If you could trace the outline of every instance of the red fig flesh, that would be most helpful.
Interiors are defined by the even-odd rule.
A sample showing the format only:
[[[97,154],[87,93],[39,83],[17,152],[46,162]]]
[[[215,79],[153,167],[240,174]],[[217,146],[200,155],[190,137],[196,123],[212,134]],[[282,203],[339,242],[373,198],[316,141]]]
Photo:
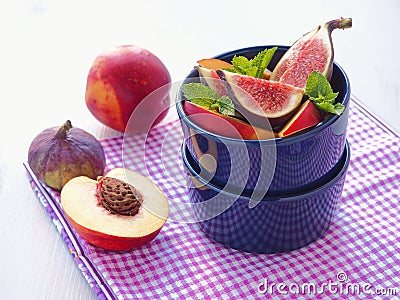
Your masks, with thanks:
[[[309,74],[315,70],[325,75],[329,81],[332,74],[334,53],[331,32],[336,29],[344,29],[352,27],[352,18],[339,18],[341,19],[332,20],[304,35],[294,43],[286,53],[282,57],[272,72],[270,79],[293,85],[301,88],[305,88],[306,82]]]
[[[252,124],[264,127],[267,119],[272,127],[278,127],[288,120],[298,107],[304,94],[304,89],[298,88],[294,86],[287,84],[239,74],[226,71],[218,71],[222,78],[227,81],[234,95],[235,108]]]

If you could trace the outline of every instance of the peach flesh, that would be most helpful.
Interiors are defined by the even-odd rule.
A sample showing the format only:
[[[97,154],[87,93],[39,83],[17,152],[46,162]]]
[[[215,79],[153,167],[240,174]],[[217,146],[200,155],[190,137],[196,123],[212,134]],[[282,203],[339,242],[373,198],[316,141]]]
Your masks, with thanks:
[[[115,168],[104,176],[116,178],[134,185],[141,193],[143,197],[143,202],[138,213],[134,216],[124,216],[116,214],[112,214],[99,204],[96,195],[96,187],[98,181],[82,176],[70,180],[64,187],[61,192],[61,205],[68,219],[79,235],[90,243],[103,249],[123,251],[132,249],[143,245],[155,238],[165,223],[169,212],[169,208],[167,199],[163,192],[151,181],[147,178],[135,172],[121,168]]]

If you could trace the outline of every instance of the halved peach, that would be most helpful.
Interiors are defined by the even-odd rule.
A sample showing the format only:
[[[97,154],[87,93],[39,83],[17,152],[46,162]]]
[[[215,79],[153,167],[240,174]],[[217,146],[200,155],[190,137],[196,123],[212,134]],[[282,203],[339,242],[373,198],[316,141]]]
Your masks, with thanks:
[[[278,137],[284,137],[298,132],[316,125],[322,121],[322,117],[320,111],[316,107],[310,100],[306,100],[300,107],[298,110],[285,125],[278,133]]]
[[[245,121],[232,117],[223,115],[216,111],[210,110],[206,108],[188,101],[184,101],[183,107],[186,114],[191,121],[203,129],[212,133],[227,137],[245,139],[250,140],[274,138],[274,133],[269,130],[251,125]]]
[[[124,168],[116,168],[96,180],[83,176],[73,178],[64,186],[61,192],[61,205],[69,222],[81,237],[91,244],[107,250],[126,251],[136,248],[148,243],[156,237],[165,223],[169,213],[169,204],[165,195],[156,184],[141,174]]]

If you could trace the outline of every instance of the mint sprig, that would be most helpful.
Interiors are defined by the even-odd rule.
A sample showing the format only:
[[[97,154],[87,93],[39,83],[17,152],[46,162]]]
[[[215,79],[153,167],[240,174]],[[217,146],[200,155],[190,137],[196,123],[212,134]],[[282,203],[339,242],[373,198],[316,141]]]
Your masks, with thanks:
[[[182,89],[184,97],[189,101],[200,106],[205,107],[210,110],[216,110],[223,115],[228,116],[235,116],[235,110],[233,102],[229,97],[225,95],[218,97],[217,93],[211,88],[200,83],[189,83],[183,85]]]
[[[233,56],[232,62],[233,68],[227,69],[225,70],[232,72],[259,78],[263,78],[263,72],[267,67],[271,60],[274,54],[278,47],[274,47],[272,48],[263,50],[256,55],[253,59],[249,59],[243,56]]]
[[[305,93],[309,98],[315,105],[315,106],[321,110],[338,115],[344,112],[345,107],[340,103],[335,103],[335,100],[339,93],[334,93],[329,82],[324,75],[316,71],[314,71],[309,74],[306,84]]]

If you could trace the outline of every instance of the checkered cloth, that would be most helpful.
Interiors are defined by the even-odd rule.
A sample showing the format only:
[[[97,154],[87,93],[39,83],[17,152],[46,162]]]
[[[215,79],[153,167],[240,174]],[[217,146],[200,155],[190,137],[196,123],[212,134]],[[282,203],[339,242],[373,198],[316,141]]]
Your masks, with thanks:
[[[66,220],[60,207],[59,194],[39,183],[26,164],[31,186],[53,221],[83,274],[100,299],[135,299],[139,298],[194,299],[212,298],[225,299],[246,299],[280,297],[299,299],[324,298],[328,299],[345,297],[387,299],[394,296],[400,297],[400,254],[399,250],[400,236],[400,136],[385,125],[353,98],[351,104],[348,137],[351,150],[351,160],[341,200],[332,225],[324,237],[301,249],[281,254],[249,254],[227,248],[207,238],[191,220],[185,184],[185,177],[180,157],[182,135],[178,120],[153,129],[147,138],[130,136],[113,138],[101,141],[107,154],[107,168],[124,166],[138,171],[149,177],[163,189],[171,202],[171,215],[160,233],[150,244],[126,253],[118,253],[101,250],[88,244],[77,236]]]

